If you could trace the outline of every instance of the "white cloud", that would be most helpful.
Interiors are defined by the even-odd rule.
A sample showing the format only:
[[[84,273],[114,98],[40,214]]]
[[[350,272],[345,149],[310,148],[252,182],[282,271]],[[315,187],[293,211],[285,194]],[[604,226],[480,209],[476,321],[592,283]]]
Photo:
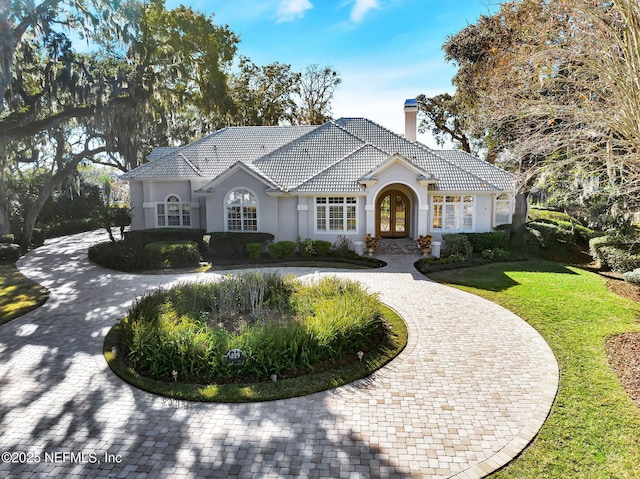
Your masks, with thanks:
[[[304,17],[304,12],[314,7],[309,0],[281,0],[279,5],[277,14],[278,18],[278,22],[285,22]]]
[[[362,20],[367,12],[373,9],[379,8],[378,0],[355,0],[355,4],[351,12],[350,18],[352,22],[358,23]]]

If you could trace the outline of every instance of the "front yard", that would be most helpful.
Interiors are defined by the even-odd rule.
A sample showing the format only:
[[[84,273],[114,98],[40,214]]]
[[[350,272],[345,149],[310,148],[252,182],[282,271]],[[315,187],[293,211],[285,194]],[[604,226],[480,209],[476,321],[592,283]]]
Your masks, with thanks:
[[[605,280],[596,274],[546,261],[495,264],[460,270],[432,273],[430,278],[479,295],[503,306],[517,314],[539,331],[552,348],[559,363],[561,376],[558,395],[549,417],[535,440],[523,454],[502,470],[490,476],[496,478],[634,478],[640,476],[640,411],[628,396],[608,361],[605,346],[607,338],[627,332],[640,331],[640,308],[638,304],[614,294],[607,289]]]

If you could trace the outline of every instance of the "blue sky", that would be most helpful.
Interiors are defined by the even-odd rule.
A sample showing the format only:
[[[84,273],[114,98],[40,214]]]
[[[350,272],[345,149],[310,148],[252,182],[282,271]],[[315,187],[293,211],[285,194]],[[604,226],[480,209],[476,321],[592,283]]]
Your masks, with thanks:
[[[334,117],[366,117],[398,133],[404,133],[403,103],[405,99],[424,93],[428,96],[453,90],[450,80],[455,72],[455,65],[445,63],[441,46],[448,36],[475,22],[480,15],[496,12],[500,0],[189,0],[167,0],[168,9],[183,3],[204,13],[213,14],[215,24],[226,24],[241,38],[238,51],[260,66],[277,61],[290,64],[300,72],[309,64],[329,65],[338,71],[343,81],[335,95],[332,109]],[[429,136],[419,135],[419,140],[434,146]]]

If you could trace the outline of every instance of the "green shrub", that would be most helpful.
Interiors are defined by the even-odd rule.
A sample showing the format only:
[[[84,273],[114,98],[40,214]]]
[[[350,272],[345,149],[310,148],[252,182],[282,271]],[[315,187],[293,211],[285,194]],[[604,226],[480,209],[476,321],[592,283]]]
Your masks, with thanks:
[[[442,256],[450,256],[461,255],[465,258],[469,258],[473,251],[473,246],[465,234],[444,234],[443,237],[444,247]]]
[[[250,259],[254,259],[255,260],[260,258],[262,251],[263,246],[262,243],[258,242],[254,242],[250,243],[247,243],[246,246],[247,252]]]
[[[554,248],[560,243],[573,243],[573,235],[572,231],[549,220],[537,220],[539,221],[530,222],[525,225],[526,229],[530,231],[538,240],[543,248]]]
[[[168,263],[168,267],[175,268],[199,266],[201,258],[200,252],[196,243],[194,242],[188,242],[186,243],[177,245],[167,254],[165,258]]]
[[[88,251],[88,256],[90,260],[104,267],[121,271],[139,271],[159,269],[163,266],[162,257],[151,250],[147,249],[141,244],[136,242],[124,240],[116,242],[104,242],[91,246]]]
[[[267,378],[273,373],[280,374],[304,367],[311,368],[319,361],[336,361],[343,353],[350,355],[373,346],[385,332],[380,306],[376,296],[366,292],[360,284],[335,278],[324,278],[318,284],[298,285],[291,279],[272,274],[253,273],[238,277],[227,277],[217,283],[181,283],[167,290],[158,290],[148,293],[133,304],[122,324],[123,350],[138,373],[172,381],[172,372],[176,371],[178,381],[208,381],[214,378]],[[243,350],[245,361],[230,365],[223,355],[233,348]],[[269,307],[278,304],[276,311]]]
[[[209,238],[208,249],[207,255],[213,259],[236,258],[246,257],[247,253],[246,244],[251,243],[258,242],[264,245],[274,239],[273,235],[269,233],[255,232],[216,232],[208,234]]]
[[[575,244],[579,243],[586,244],[593,238],[601,234],[584,226],[563,213],[558,213],[555,215],[545,215],[527,223],[526,228],[536,236],[543,247],[550,248],[556,246],[556,243],[566,243]]]
[[[499,248],[493,249],[486,249],[481,252],[481,257],[488,259],[504,259],[510,257],[510,252],[507,250]]]
[[[302,257],[308,258],[318,256],[317,251],[315,247],[314,240],[307,238],[305,240],[301,240],[298,237],[297,243],[297,247],[299,252]]]
[[[532,206],[529,208],[528,215],[530,221],[547,220],[570,222],[572,221],[572,218],[567,214],[558,210]]]
[[[14,243],[15,239],[14,235],[12,234],[7,234],[3,235],[0,235],[0,244],[10,244]]]
[[[509,250],[509,241],[510,237],[509,234],[501,231],[496,232],[474,233],[466,233],[465,235],[471,244],[475,253],[480,253],[485,250],[492,250],[497,248],[503,250]]]
[[[157,256],[164,267],[173,268],[196,266],[200,263],[200,253],[196,242],[187,240],[181,240],[179,241],[163,241],[145,244],[144,248],[147,252]]]
[[[573,223],[566,221],[555,220],[555,223],[558,227],[570,232],[573,229],[574,242],[587,244],[593,238],[602,234],[597,232],[578,223]]]
[[[450,269],[453,267],[458,267],[467,263],[468,258],[462,254],[453,254],[455,255],[440,258],[428,257],[418,260],[414,265],[418,271],[424,274],[444,269]]]
[[[17,261],[21,256],[21,250],[19,244],[0,243],[0,260],[6,261],[13,262]]]
[[[125,241],[139,243],[143,246],[150,243],[165,241],[168,242],[174,242],[186,240],[195,242],[202,251],[204,250],[204,230],[198,229],[176,228],[155,228],[157,229],[134,230],[125,233]]]
[[[603,256],[600,250],[602,247],[611,245],[615,244],[615,240],[609,236],[602,236],[593,238],[589,242],[589,250],[592,257],[594,261],[597,265],[597,267],[602,267],[606,264]]]
[[[47,235],[49,238],[69,235],[98,229],[102,226],[100,220],[96,218],[72,218],[51,222],[47,222],[46,227],[47,231]]]
[[[616,272],[625,272],[640,268],[640,252],[636,246],[632,248],[628,245],[610,245],[600,247],[599,251],[604,261],[603,265]]]
[[[285,259],[293,257],[295,253],[297,246],[295,242],[289,241],[282,241],[278,242],[269,244],[268,248],[268,252],[271,257],[277,259]]]
[[[640,284],[640,269],[638,268],[637,268],[632,271],[630,271],[623,273],[623,277],[624,281],[635,284]]]
[[[36,248],[43,245],[47,237],[47,231],[46,227],[42,228],[34,228],[33,231],[31,241],[31,245]]]
[[[330,242],[322,240],[315,240],[315,248],[317,252],[319,257],[325,257],[329,255],[332,248],[332,244]]]
[[[315,240],[308,238],[302,241],[298,240],[298,249],[301,255],[306,258],[315,257],[324,257],[328,256],[332,246],[331,242],[320,240]]]

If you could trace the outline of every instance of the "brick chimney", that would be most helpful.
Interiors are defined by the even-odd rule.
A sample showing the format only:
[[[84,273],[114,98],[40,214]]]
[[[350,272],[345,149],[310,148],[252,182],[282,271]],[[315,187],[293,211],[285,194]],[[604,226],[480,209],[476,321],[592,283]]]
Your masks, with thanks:
[[[404,104],[405,120],[405,138],[410,141],[415,142],[417,138],[417,120],[418,104],[416,99],[407,99]]]

